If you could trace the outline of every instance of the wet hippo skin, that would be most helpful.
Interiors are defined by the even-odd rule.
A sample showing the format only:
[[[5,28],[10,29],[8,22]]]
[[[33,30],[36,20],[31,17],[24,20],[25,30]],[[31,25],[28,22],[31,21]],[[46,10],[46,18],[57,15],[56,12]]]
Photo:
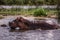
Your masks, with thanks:
[[[29,30],[39,29],[44,30],[54,29],[58,29],[60,27],[58,25],[54,23],[52,24],[45,22],[47,21],[43,21],[37,20],[39,21],[35,20],[30,21],[26,19],[25,19],[22,17],[17,17],[16,19],[11,22],[9,22],[9,25],[11,29],[16,29],[14,28],[18,27],[22,30],[26,29]]]

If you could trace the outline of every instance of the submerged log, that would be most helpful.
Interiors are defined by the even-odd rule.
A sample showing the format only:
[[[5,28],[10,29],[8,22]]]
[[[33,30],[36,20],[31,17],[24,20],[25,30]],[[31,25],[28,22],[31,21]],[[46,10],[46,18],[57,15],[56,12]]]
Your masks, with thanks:
[[[26,30],[24,29],[29,30],[39,29],[43,30],[56,29],[60,28],[59,27],[57,24],[52,21],[51,22],[53,23],[48,23],[44,20],[45,21],[35,20],[30,21],[26,19],[25,19],[22,17],[17,17],[16,19],[11,22],[9,22],[9,25],[11,29],[14,29],[18,27],[22,30]]]

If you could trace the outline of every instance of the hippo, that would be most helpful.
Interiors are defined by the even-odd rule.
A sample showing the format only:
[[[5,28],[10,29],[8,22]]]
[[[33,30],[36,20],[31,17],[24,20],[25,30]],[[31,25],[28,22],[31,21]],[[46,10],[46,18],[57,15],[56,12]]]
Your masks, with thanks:
[[[33,30],[38,29],[45,30],[54,29],[58,29],[59,27],[57,24],[52,21],[51,20],[52,24],[51,24],[44,20],[43,21],[37,20],[30,21],[26,19],[25,19],[22,17],[17,17],[16,19],[11,22],[9,22],[9,25],[11,29],[14,29],[18,27],[22,30],[26,30],[24,29],[29,30]]]
[[[21,17],[19,18],[18,18],[14,20],[11,22],[9,22],[9,25],[11,29],[14,29],[18,27],[21,29],[28,29],[27,25],[25,25],[22,19],[22,17]]]

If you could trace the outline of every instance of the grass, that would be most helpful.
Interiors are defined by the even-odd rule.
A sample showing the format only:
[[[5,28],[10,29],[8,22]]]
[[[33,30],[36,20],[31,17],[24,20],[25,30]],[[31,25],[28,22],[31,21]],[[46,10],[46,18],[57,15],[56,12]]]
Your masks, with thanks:
[[[13,9],[14,8],[10,9],[0,9],[0,15],[5,15],[3,16],[10,15],[23,15],[30,16],[28,15],[32,16],[31,15],[33,16],[34,12],[36,9],[15,9],[17,8]],[[57,14],[57,10],[48,10],[46,9],[47,14],[48,16],[55,15]]]

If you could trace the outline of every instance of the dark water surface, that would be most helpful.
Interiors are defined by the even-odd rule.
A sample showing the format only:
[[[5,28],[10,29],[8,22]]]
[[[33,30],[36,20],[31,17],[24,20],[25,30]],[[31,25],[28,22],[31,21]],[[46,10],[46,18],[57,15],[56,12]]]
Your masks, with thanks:
[[[13,31],[15,32],[10,32],[10,31],[9,27],[0,27],[0,40],[60,40],[60,30],[31,30],[22,32],[18,32],[17,30],[17,32]],[[11,19],[14,20],[12,19],[16,17],[10,17],[12,18],[7,17],[4,19],[0,20],[0,24],[8,24],[9,21],[11,21]]]

